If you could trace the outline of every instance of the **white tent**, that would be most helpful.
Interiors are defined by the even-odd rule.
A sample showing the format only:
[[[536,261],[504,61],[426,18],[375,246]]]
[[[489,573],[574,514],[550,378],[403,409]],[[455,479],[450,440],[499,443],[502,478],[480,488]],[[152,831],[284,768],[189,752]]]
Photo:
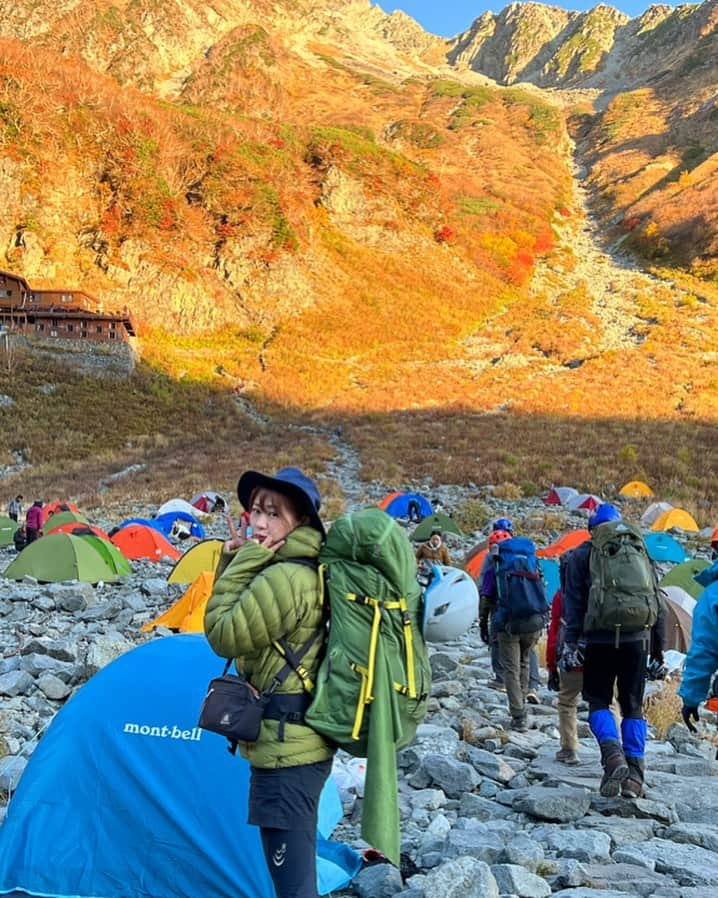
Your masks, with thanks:
[[[671,504],[667,502],[660,501],[658,502],[654,502],[649,505],[641,516],[640,521],[644,526],[649,527],[665,512],[673,508]]]
[[[166,502],[158,509],[157,516],[171,512],[183,512],[191,515],[196,518],[197,514],[197,509],[184,499],[174,498]]]
[[[602,499],[594,494],[586,494],[584,493],[571,497],[566,504],[570,511],[574,511],[584,509],[590,513],[592,510],[603,503]]]

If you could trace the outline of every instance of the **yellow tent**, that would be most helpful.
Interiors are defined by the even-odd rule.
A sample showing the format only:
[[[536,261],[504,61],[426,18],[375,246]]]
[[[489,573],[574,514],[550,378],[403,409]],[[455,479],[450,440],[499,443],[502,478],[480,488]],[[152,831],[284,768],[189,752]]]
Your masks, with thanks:
[[[653,524],[651,528],[654,531],[664,531],[676,527],[688,531],[699,531],[699,528],[693,517],[685,510],[677,508],[673,508],[660,515]]]
[[[630,481],[622,487],[619,494],[631,498],[640,498],[653,496],[654,494],[650,487],[645,483],[641,481]]]
[[[167,581],[173,583],[188,584],[195,580],[200,573],[206,571],[214,572],[217,568],[223,545],[223,541],[219,539],[207,539],[199,542],[185,553],[177,562],[168,576]]]
[[[214,572],[205,572],[200,573],[180,598],[166,611],[153,621],[143,626],[142,631],[148,631],[158,626],[163,626],[183,632],[202,633],[205,608],[212,591],[214,580]]]

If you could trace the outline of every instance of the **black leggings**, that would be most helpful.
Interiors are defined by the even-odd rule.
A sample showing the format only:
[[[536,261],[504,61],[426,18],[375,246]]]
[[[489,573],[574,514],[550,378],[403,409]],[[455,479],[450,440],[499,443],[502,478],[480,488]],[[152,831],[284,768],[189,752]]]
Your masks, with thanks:
[[[643,719],[642,710],[646,676],[647,644],[645,639],[620,643],[618,649],[612,644],[590,643],[586,646],[583,677],[583,698],[589,703],[589,713],[609,708],[613,700],[614,684],[616,684],[618,701],[623,718]]]
[[[287,830],[261,827],[260,832],[267,866],[273,881],[277,898],[318,898],[316,871],[316,828],[309,830]]]

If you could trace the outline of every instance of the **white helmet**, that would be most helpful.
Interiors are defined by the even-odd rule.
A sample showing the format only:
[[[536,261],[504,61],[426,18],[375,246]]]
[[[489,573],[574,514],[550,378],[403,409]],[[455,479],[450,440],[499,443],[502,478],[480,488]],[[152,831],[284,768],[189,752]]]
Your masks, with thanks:
[[[478,616],[479,595],[474,579],[465,572],[453,567],[432,565],[433,578],[424,592],[424,607],[422,631],[426,642],[444,642],[453,640],[465,634]]]

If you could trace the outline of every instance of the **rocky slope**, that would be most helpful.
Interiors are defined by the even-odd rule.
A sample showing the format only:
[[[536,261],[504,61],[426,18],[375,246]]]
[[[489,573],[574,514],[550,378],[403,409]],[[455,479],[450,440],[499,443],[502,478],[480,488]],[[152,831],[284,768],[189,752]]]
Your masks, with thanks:
[[[402,872],[383,864],[364,868],[347,894],[368,898],[481,898],[514,895],[524,898],[649,898],[713,898],[718,842],[715,745],[690,736],[683,726],[672,727],[665,742],[652,733],[648,748],[647,795],[639,801],[598,797],[598,754],[582,708],[579,716],[580,766],[567,768],[552,758],[558,746],[555,695],[541,687],[539,704],[530,707],[530,729],[525,735],[508,731],[505,695],[486,686],[491,671],[487,652],[474,629],[456,643],[432,647],[433,689],[429,713],[413,744],[399,755],[399,792],[402,823]],[[37,738],[76,689],[117,656],[148,639],[167,637],[166,631],[147,635],[139,629],[173,601],[178,591],[164,581],[171,565],[140,562],[122,583],[95,588],[85,584],[48,584],[0,580],[0,634],[4,648],[0,663],[1,723],[0,789],[7,790],[20,776]],[[346,814],[335,836],[360,849],[361,784],[352,786],[343,775],[347,758],[340,756],[335,766]],[[350,507],[384,493],[386,484],[359,482],[351,449],[337,435],[337,476],[345,487]],[[527,531],[539,508],[537,501],[507,503],[492,497],[490,488],[478,490],[495,514],[510,513]],[[142,505],[98,510],[97,522],[105,527],[127,516],[151,511]],[[436,497],[448,508],[461,500],[466,488],[435,484]],[[703,735],[716,733],[709,715],[703,714]],[[225,536],[223,524],[216,521],[209,526],[210,535]],[[464,543],[466,547],[481,535],[473,532]],[[0,550],[2,565],[9,557],[9,550]],[[554,534],[544,530],[542,538],[550,541]]]

